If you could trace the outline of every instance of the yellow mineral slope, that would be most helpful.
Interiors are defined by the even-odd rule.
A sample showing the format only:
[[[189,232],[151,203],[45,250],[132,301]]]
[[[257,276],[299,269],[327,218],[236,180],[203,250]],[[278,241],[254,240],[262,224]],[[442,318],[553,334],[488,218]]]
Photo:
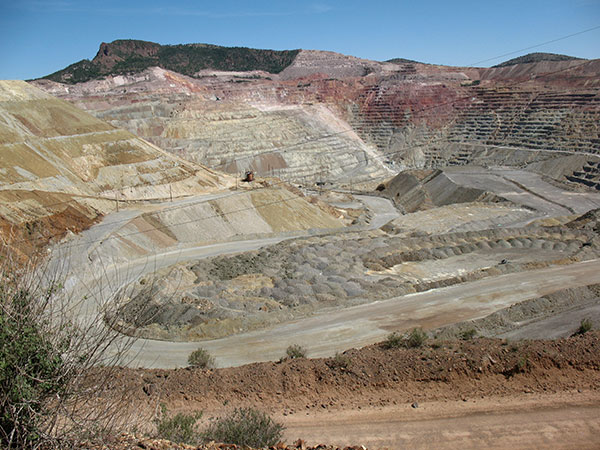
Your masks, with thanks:
[[[23,250],[41,243],[68,230],[78,231],[90,225],[97,217],[115,209],[117,202],[160,199],[205,193],[223,188],[233,183],[230,178],[201,166],[177,158],[124,130],[118,129],[94,117],[66,102],[53,97],[23,81],[0,81],[0,225],[5,242],[9,233],[13,234],[12,238]]]

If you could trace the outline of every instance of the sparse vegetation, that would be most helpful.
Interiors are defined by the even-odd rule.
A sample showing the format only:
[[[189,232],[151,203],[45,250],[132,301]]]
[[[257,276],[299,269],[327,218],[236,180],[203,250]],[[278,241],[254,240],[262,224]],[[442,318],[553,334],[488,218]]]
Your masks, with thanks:
[[[214,359],[209,353],[209,352],[202,348],[198,348],[198,349],[191,353],[188,358],[188,363],[190,367],[197,368],[209,368],[214,367]]]
[[[214,45],[198,44],[174,45],[161,45],[150,42],[131,40],[117,40],[107,45],[108,50],[112,55],[122,58],[113,65],[108,66],[102,65],[102,56],[91,61],[86,59],[73,64],[59,71],[44,77],[55,81],[73,84],[112,75],[131,73],[138,73],[152,66],[157,66],[193,77],[197,72],[206,69],[233,71],[244,71],[261,70],[273,73],[279,73],[293,62],[299,50],[288,50],[282,51],[255,49],[240,47],[223,47]]]
[[[383,340],[382,346],[387,349],[398,348],[403,346],[404,344],[404,340],[403,336],[396,332],[394,332],[389,335],[388,336],[384,342]]]
[[[406,346],[409,348],[416,348],[420,347],[424,344],[427,339],[427,334],[420,328],[414,328],[408,335],[405,340]]]
[[[427,339],[427,334],[420,328],[415,328],[411,330],[411,331],[404,335],[401,335],[396,332],[391,333],[382,344],[383,348],[389,349],[402,347],[409,348],[418,348],[422,346]]]
[[[338,352],[336,352],[335,356],[331,359],[330,364],[331,368],[346,369],[349,367],[351,363],[351,358],[346,355],[342,353]]]
[[[306,357],[307,352],[305,348],[297,344],[291,344],[286,350],[286,352],[287,358],[291,359],[304,358]]]
[[[32,317],[36,300],[28,290],[10,291],[3,284],[0,288],[1,299],[0,320],[0,406],[2,413],[0,420],[0,442],[8,447],[33,446],[43,437],[43,422],[47,415],[45,401],[50,398],[63,395],[69,380],[68,374],[63,373],[66,363],[60,354],[68,347],[68,341],[62,342],[59,348],[53,348],[51,340],[44,334],[44,329],[47,324]]]
[[[529,366],[529,359],[527,355],[522,355],[519,359],[517,366],[518,372],[524,372],[528,370]]]
[[[579,58],[561,54],[545,53],[538,52],[536,53],[530,53],[504,62],[492,67],[496,68],[503,67],[519,64],[530,63],[545,61],[567,61],[582,60]]]
[[[460,339],[465,340],[470,340],[474,338],[476,336],[477,332],[474,328],[471,328],[461,331],[459,335]]]
[[[161,403],[161,413],[159,417],[155,419],[156,427],[157,425],[156,438],[163,439],[178,443],[182,443],[194,445],[200,442],[200,435],[195,429],[196,423],[202,416],[202,412],[197,412],[193,414],[188,414],[180,413],[170,416],[165,405]]]
[[[273,419],[264,412],[251,408],[238,408],[228,415],[213,422],[202,434],[204,441],[213,441],[252,447],[259,448],[276,445],[282,439],[284,426],[272,420]]]
[[[22,267],[12,262],[10,257],[2,254],[0,268],[0,447],[9,449],[66,448],[84,437],[98,442],[126,423],[127,393],[104,402],[92,402],[93,393],[102,391],[113,377],[113,369],[133,340],[123,338],[113,327],[106,305],[96,304],[98,316],[89,321],[77,321],[72,314],[81,302],[94,302],[95,298],[72,299],[66,296],[57,274],[41,266]]]
[[[580,325],[576,331],[575,331],[574,335],[581,335],[586,333],[592,329],[593,325],[592,321],[589,318],[585,318],[581,320]]]

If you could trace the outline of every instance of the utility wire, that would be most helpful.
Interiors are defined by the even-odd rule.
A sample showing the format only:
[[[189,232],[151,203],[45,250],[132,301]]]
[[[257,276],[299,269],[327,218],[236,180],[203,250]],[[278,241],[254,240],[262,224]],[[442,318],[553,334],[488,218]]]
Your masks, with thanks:
[[[469,65],[468,67],[474,66],[479,64],[508,56],[532,49],[540,47],[545,45],[563,40],[579,35],[590,32],[595,30],[600,29],[600,25],[584,30],[567,35],[547,41],[542,43],[527,47],[490,58],[478,61]]]

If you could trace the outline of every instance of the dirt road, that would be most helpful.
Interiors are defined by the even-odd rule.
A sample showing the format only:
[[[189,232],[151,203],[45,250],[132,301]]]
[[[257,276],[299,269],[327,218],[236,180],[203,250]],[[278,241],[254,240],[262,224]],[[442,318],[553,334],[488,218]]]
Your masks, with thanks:
[[[505,399],[487,399],[464,402],[432,402],[419,404],[418,408],[412,408],[408,405],[371,409],[313,413],[281,418],[287,427],[286,436],[290,442],[300,436],[310,445],[322,443],[340,446],[362,444],[371,449],[424,448],[454,448],[458,449],[501,448],[537,449],[542,448],[562,449],[579,448],[598,448],[600,444],[600,395],[596,393],[573,393],[548,396],[531,395]]]
[[[171,342],[139,339],[132,348],[137,356],[132,366],[164,368],[183,367],[187,365],[187,356],[200,346],[214,355],[218,367],[237,366],[259,361],[278,360],[290,344],[299,343],[308,349],[308,357],[332,356],[335,352],[355,347],[360,347],[380,341],[392,331],[408,329],[417,326],[433,328],[469,319],[481,317],[520,301],[545,295],[565,288],[600,283],[600,259],[563,266],[556,266],[538,270],[504,275],[400,297],[338,310],[325,311],[315,316],[283,324],[270,328],[231,336],[226,338],[199,342]]]

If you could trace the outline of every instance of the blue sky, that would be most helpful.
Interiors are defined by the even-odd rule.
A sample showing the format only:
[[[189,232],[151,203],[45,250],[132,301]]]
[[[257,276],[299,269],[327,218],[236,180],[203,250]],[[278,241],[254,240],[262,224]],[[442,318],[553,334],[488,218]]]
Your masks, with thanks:
[[[120,39],[141,39],[167,44],[200,42],[220,45],[280,49],[312,49],[329,50],[376,60],[400,57],[438,64],[467,65],[594,27],[600,26],[600,0],[440,1],[421,0],[373,1],[355,0],[333,1],[299,1],[233,0],[207,1],[173,0],[167,2],[152,0],[79,0],[0,0],[0,79],[25,79],[43,76],[84,58],[93,59],[100,43]],[[588,58],[600,58],[600,28],[589,32],[523,52],[538,51],[561,53]],[[488,66],[519,55],[518,53],[481,64]]]

